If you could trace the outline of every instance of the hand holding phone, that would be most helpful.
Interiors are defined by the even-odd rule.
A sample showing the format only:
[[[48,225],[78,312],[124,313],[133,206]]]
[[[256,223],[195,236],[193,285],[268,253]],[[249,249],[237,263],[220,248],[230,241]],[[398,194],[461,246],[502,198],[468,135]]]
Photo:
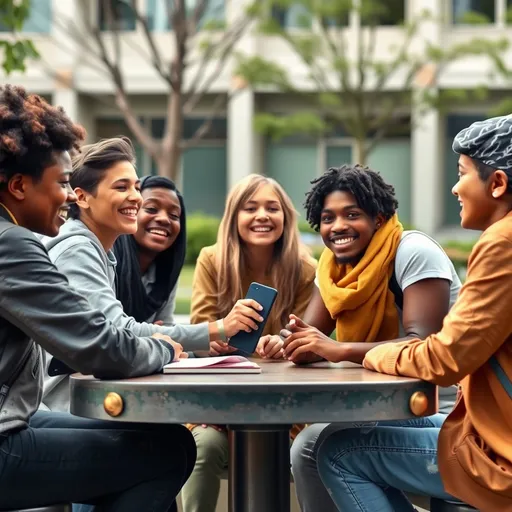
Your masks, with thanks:
[[[225,333],[228,338],[235,336],[239,331],[251,332],[258,329],[258,325],[263,319],[259,312],[263,309],[259,303],[252,299],[245,298],[237,301],[228,315],[223,320]]]
[[[250,355],[254,353],[259,341],[278,293],[276,289],[257,283],[252,282],[250,286],[245,299],[246,301],[250,301],[259,307],[258,312],[254,311],[258,317],[257,319],[251,314],[245,329],[241,330],[229,339],[229,344],[244,353]]]

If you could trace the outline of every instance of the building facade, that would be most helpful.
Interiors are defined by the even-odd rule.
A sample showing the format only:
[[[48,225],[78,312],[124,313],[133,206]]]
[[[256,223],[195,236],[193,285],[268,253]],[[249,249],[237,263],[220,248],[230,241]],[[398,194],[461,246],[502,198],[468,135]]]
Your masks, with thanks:
[[[216,118],[207,136],[183,155],[180,183],[189,210],[221,216],[227,189],[250,172],[264,173],[280,181],[292,198],[299,213],[310,180],[331,166],[355,161],[354,141],[340,132],[320,138],[293,137],[275,142],[257,133],[253,122],[255,114],[261,112],[288,114],[300,108],[301,96],[246,88],[230,98],[225,112]],[[490,99],[484,104],[470,105],[442,113],[435,111],[406,113],[412,120],[410,134],[382,140],[369,156],[367,164],[382,173],[395,187],[400,204],[400,215],[403,221],[436,236],[459,236],[459,206],[450,191],[457,178],[456,157],[451,150],[451,142],[457,131],[474,121],[486,117],[493,102],[507,94],[507,84],[487,77],[485,60],[474,58],[458,62],[445,70],[437,84],[438,88],[465,88],[486,83],[491,89]],[[84,20],[99,24],[102,30],[108,29],[100,7],[101,0],[90,0],[90,11],[83,13],[80,0],[33,0],[33,11],[23,30],[35,42],[42,60],[29,64],[26,73],[0,77],[0,82],[18,83],[64,107],[70,116],[86,126],[89,140],[121,134],[131,135],[113,101],[113,86],[94,55],[94,48],[76,37]],[[427,7],[433,18],[423,25],[415,45],[451,45],[478,37],[490,39],[512,38],[512,0],[383,0],[392,3],[394,16],[384,20],[377,31],[378,47],[384,51],[404,36],[400,22],[418,15]],[[121,67],[124,71],[126,88],[134,110],[155,137],[163,133],[167,94],[166,86],[156,75],[149,61],[143,33],[123,4],[130,0],[102,0],[118,3],[118,26],[122,33]],[[307,90],[307,71],[282,41],[248,30],[237,44],[237,50],[250,55],[272,56],[278,63],[285,64],[297,88]],[[185,121],[184,138],[190,138],[211,111],[214,95],[232,92],[234,62],[228,62],[209,87],[209,93]],[[162,0],[138,0],[140,8],[147,13],[150,29],[159,48],[169,48],[172,43]],[[208,17],[230,23],[242,12],[248,0],[210,0]],[[300,30],[300,10],[291,8],[272,15],[289,30]],[[150,157],[137,146],[139,175],[155,172]],[[347,30],[356,32],[360,22],[356,12],[347,19]],[[512,69],[512,51],[505,58]],[[399,78],[391,88],[401,86]],[[191,8],[196,0],[189,0]]]

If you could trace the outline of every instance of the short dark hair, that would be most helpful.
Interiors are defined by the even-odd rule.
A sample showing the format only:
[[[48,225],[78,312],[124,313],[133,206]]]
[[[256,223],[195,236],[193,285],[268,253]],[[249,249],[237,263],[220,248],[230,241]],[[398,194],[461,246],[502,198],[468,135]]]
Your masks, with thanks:
[[[40,179],[45,169],[55,163],[55,157],[54,152],[79,150],[79,145],[85,138],[85,131],[83,127],[73,122],[61,107],[52,106],[38,95],[30,94],[22,87],[10,85],[0,86],[0,175],[2,184],[7,183],[11,177],[18,173],[30,176],[36,180]]]
[[[373,218],[380,214],[387,220],[395,214],[398,204],[393,186],[386,183],[379,173],[361,165],[357,164],[353,166],[345,165],[338,167],[331,167],[321,176],[312,181],[313,187],[306,195],[305,205],[307,222],[318,232],[320,224],[321,214],[326,196],[335,191],[342,191],[350,193],[354,196],[360,208]]]
[[[87,192],[94,195],[107,170],[117,163],[126,161],[135,165],[135,155],[133,146],[129,138],[122,136],[111,138],[103,139],[96,143],[83,146],[80,154],[73,159],[73,171],[70,180],[70,184],[73,189],[79,187]],[[79,208],[76,204],[70,205],[70,217],[75,219],[80,218],[80,213]]]

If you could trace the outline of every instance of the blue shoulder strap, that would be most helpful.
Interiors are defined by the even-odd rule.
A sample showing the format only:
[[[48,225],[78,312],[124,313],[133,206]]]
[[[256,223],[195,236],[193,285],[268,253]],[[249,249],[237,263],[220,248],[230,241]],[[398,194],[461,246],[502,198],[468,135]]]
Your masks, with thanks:
[[[509,379],[495,356],[492,356],[489,361],[492,368],[503,387],[506,391],[512,400],[512,383]]]

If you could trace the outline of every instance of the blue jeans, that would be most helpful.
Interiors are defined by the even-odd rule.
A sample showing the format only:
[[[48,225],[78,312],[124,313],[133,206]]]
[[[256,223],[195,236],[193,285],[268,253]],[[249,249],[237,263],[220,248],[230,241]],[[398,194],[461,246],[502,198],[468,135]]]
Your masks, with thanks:
[[[456,501],[456,499],[445,492],[437,464],[437,442],[440,429],[446,416],[436,415],[429,418],[433,426],[416,428],[413,422],[407,426],[398,426],[392,422],[338,431],[326,438],[318,450],[317,465],[320,476],[332,499],[338,509],[344,512],[406,512],[415,510],[402,491]]]
[[[191,433],[181,425],[141,425],[89,420],[62,413],[39,411],[31,419],[29,427],[0,437],[0,509],[28,508],[65,502],[92,504],[91,510],[105,512],[138,512],[142,511],[167,512],[173,509],[176,497],[195,465],[195,443]]]

